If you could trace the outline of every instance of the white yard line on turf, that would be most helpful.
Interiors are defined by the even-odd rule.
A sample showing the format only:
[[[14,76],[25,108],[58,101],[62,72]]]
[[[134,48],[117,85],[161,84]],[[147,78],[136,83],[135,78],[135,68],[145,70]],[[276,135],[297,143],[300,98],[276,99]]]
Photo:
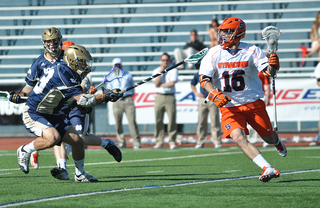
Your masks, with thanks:
[[[122,160],[121,163],[125,163],[144,162],[158,161],[169,160],[180,159],[195,158],[200,157],[217,156],[226,155],[239,154],[243,154],[242,150],[238,152],[222,152],[207,154],[196,155],[180,156],[173,157],[159,158],[146,159],[134,160]],[[320,145],[319,147],[313,147],[298,147],[286,148],[289,150],[303,150],[316,149],[320,149]],[[111,161],[113,162],[109,162],[89,163],[85,163],[86,166],[91,165],[95,165],[112,164],[119,163],[115,161]],[[11,171],[20,170],[20,168],[15,168],[13,169],[0,169],[0,172],[5,171]],[[275,151],[275,149],[273,148],[267,148],[269,149],[265,149],[259,150],[262,152],[266,152]],[[43,168],[52,168],[56,166],[40,166],[41,170]],[[68,167],[74,167],[74,164],[69,164]],[[158,150],[151,150],[154,151],[160,151]]]
[[[21,205],[32,204],[42,202],[51,201],[69,198],[81,197],[86,196],[99,194],[103,194],[119,192],[130,191],[140,190],[154,188],[161,188],[174,187],[192,185],[208,183],[216,182],[220,182],[236,180],[240,180],[254,178],[260,177],[261,175],[253,175],[248,176],[245,176],[229,178],[217,179],[208,180],[191,182],[187,182],[175,184],[161,185],[153,185],[141,187],[129,188],[118,189],[101,191],[90,192],[77,194],[64,195],[45,198],[41,198],[32,200],[17,202],[4,204],[0,204],[0,208],[7,207],[19,206]],[[313,170],[308,170],[292,171],[281,173],[283,175],[296,174],[300,173],[313,172],[319,172],[320,170],[320,169],[311,169]]]

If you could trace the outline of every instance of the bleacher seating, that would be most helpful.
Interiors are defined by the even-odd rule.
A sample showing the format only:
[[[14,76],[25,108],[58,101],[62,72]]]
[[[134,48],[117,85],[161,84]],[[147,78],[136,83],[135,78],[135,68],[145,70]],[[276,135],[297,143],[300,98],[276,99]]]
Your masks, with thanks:
[[[319,60],[316,56],[306,59],[301,59],[301,46],[310,47],[311,43],[310,38],[311,26],[315,18],[316,13],[320,11],[320,0],[314,0],[229,1],[193,0],[130,0],[107,1],[103,0],[64,0],[49,1],[1,0],[0,5],[0,86],[23,83],[26,72],[34,60],[44,51],[41,40],[41,34],[44,29],[55,26],[61,30],[64,40],[69,40],[87,47],[94,58],[94,65],[92,75],[94,83],[101,82],[106,71],[110,69],[113,57],[121,57],[124,64],[124,70],[130,71],[134,76],[134,80],[138,81],[150,75],[153,69],[160,65],[160,56],[164,51],[172,55],[175,47],[182,47],[189,39],[191,29],[197,29],[201,40],[209,46],[208,28],[213,18],[217,18],[220,23],[227,17],[234,16],[241,18],[246,22],[247,28],[246,36],[243,41],[259,46],[266,51],[266,43],[261,36],[262,29],[269,25],[274,25],[284,32],[280,37],[278,54],[281,61],[281,70],[278,74],[278,78],[287,77],[311,77],[314,70],[314,64]],[[179,72],[179,80],[190,80],[195,70],[184,70]],[[301,61],[305,61],[305,66],[301,65]]]
[[[150,73],[159,63],[159,56],[165,51],[172,55],[174,48],[183,46],[189,39],[189,30],[198,29],[200,37],[206,45],[210,45],[207,30],[212,18],[216,17],[221,22],[226,16],[236,16],[242,18],[247,23],[247,33],[244,41],[254,44],[266,49],[265,41],[260,38],[261,30],[268,25],[276,25],[284,34],[280,36],[278,53],[281,59],[282,72],[287,72],[283,75],[279,72],[279,76],[296,76],[296,72],[302,72],[301,76],[310,76],[317,57],[306,59],[305,67],[301,67],[301,49],[297,48],[303,45],[309,47],[311,41],[309,39],[310,29],[320,5],[319,1],[311,0],[301,2],[296,0],[286,1],[243,1],[239,2],[199,1],[188,2],[156,1],[119,1],[106,4],[102,1],[84,1],[67,1],[61,1],[48,2],[44,5],[27,5],[28,2],[19,1],[19,7],[16,1],[2,1],[0,9],[1,13],[0,20],[1,24],[0,29],[1,44],[0,49],[0,79],[9,78],[8,69],[21,77],[22,83],[25,72],[31,64],[43,51],[41,40],[41,32],[46,28],[54,26],[62,30],[63,38],[84,45],[89,49],[95,59],[93,77],[95,81],[101,81],[100,75],[111,66],[111,60],[115,57],[121,57],[125,65],[125,70],[141,72],[146,71]],[[136,76],[137,81],[142,76]],[[133,73],[139,75],[145,73]]]

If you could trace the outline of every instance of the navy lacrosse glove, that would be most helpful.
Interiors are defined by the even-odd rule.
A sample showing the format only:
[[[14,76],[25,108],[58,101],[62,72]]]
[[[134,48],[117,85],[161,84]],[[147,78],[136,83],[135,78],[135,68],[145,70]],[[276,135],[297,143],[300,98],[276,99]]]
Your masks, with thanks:
[[[102,87],[101,88],[103,95],[103,102],[106,103],[110,101],[113,102],[115,102],[122,97],[123,97],[123,93],[118,93],[122,90],[118,89],[114,89],[112,90],[106,89]]]
[[[26,95],[26,93],[19,91],[17,92],[10,92],[10,94],[9,101],[17,104],[26,102],[26,99],[22,99],[21,97],[25,97]]]

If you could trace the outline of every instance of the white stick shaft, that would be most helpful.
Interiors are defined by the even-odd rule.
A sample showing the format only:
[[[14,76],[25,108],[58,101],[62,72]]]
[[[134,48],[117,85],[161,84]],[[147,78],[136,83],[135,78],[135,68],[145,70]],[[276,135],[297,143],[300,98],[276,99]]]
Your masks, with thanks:
[[[272,83],[273,97],[273,103],[274,119],[274,131],[277,131],[278,130],[277,119],[276,103],[276,99],[275,86],[275,78],[273,75],[272,79]]]

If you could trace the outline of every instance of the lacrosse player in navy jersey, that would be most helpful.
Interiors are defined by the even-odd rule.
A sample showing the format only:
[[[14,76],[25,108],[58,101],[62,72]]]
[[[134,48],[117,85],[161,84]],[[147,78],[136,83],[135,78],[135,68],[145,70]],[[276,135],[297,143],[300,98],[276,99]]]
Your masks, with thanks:
[[[101,103],[114,102],[124,95],[117,90],[107,90],[102,87],[102,94],[96,95],[88,94],[84,94],[81,86],[81,82],[84,74],[86,74],[90,71],[92,58],[90,54],[85,47],[78,45],[74,45],[68,47],[63,56],[64,62],[57,64],[42,75],[28,98],[22,115],[25,126],[27,130],[39,137],[31,142],[18,148],[17,152],[19,167],[26,175],[29,171],[29,163],[31,152],[42,150],[58,145],[63,141],[72,146],[72,154],[75,164],[75,181],[84,182],[95,182],[98,180],[84,172],[84,147],[83,141],[72,125],[67,117],[61,111],[62,107],[67,103],[73,103],[73,100],[76,100],[76,104],[82,107],[92,107]]]
[[[40,77],[57,64],[63,62],[63,57],[64,51],[60,49],[62,41],[62,36],[58,28],[48,28],[43,31],[42,38],[43,45],[45,49],[45,53],[39,56],[37,60],[33,63],[28,72],[25,80],[27,85],[22,90],[17,93],[15,92],[11,92],[10,101],[14,103],[22,103],[26,101],[19,98],[22,96],[27,96],[30,94],[37,83]],[[104,148],[114,157],[116,161],[120,162],[122,158],[121,153],[111,139],[106,139],[106,140],[91,134],[86,134],[82,137],[85,145],[100,146]],[[58,168],[53,168],[51,171],[52,176],[58,179],[65,180],[69,180],[70,178],[67,172],[66,161],[66,157],[67,153],[63,142],[60,146],[54,146],[54,154],[57,162]],[[81,111],[78,107],[70,108],[66,106],[61,110],[64,114],[68,115],[73,126],[77,129],[78,133],[82,136],[84,129],[84,119],[85,113],[89,113],[90,109],[81,107]],[[38,151],[33,151],[31,157],[31,165],[35,168],[39,168],[38,155]],[[90,88],[90,81],[86,76],[82,81],[81,85],[84,91]],[[63,49],[64,49],[73,44],[70,40],[63,42]]]

